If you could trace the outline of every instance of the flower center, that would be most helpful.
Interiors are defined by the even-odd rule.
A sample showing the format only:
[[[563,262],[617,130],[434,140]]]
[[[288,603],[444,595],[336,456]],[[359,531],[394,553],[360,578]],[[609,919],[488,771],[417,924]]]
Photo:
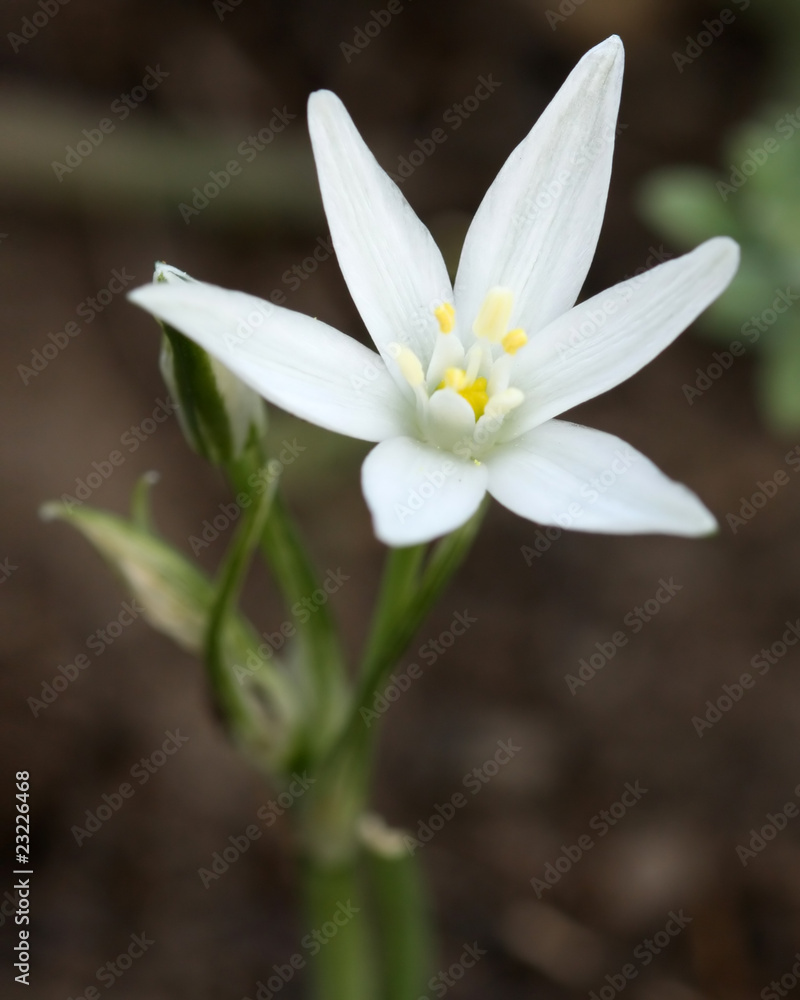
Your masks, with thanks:
[[[466,350],[458,334],[455,307],[449,302],[432,309],[440,330],[426,371],[418,357],[407,347],[396,344],[391,345],[391,352],[400,373],[414,392],[421,437],[435,446],[472,457],[480,456],[492,446],[507,415],[524,401],[523,392],[510,385],[514,356],[528,341],[522,328],[509,329],[513,306],[513,294],[510,289],[497,286],[488,291],[473,324],[474,343]],[[468,410],[459,399],[468,403]]]
[[[437,390],[448,388],[454,390],[460,396],[468,402],[474,412],[476,421],[482,417],[489,399],[487,388],[487,379],[483,377],[474,378],[472,381],[468,381],[468,374],[466,370],[458,368],[450,368],[446,370],[444,378],[437,387]]]

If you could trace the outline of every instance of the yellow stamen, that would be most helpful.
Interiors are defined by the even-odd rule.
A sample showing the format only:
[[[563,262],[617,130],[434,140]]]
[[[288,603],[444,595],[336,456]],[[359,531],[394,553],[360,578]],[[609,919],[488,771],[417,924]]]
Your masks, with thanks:
[[[448,334],[454,329],[455,323],[455,311],[454,306],[450,303],[444,303],[433,311],[436,318],[439,324],[440,330],[443,334]]]
[[[445,372],[443,381],[437,388],[451,388],[458,392],[467,386],[467,378],[466,373],[463,369],[453,368],[448,368]]]
[[[413,389],[423,384],[424,380],[424,373],[421,363],[417,357],[409,348],[398,345],[392,345],[398,348],[394,354],[396,362],[401,373]]]
[[[491,288],[483,302],[473,326],[473,331],[476,336],[485,338],[494,343],[500,343],[507,333],[513,304],[513,294],[509,288],[497,287]]]
[[[489,401],[486,378],[480,377],[475,380],[470,386],[459,391],[459,395],[467,401],[472,408],[477,421],[483,414],[486,406]]]
[[[442,389],[448,388],[454,390],[469,403],[473,410],[476,420],[482,416],[489,400],[487,388],[487,380],[484,376],[470,381],[464,369],[450,368],[446,370],[444,378],[437,388]]]
[[[506,334],[501,341],[504,351],[508,354],[513,356],[516,352],[528,342],[527,336],[522,328],[517,328]]]

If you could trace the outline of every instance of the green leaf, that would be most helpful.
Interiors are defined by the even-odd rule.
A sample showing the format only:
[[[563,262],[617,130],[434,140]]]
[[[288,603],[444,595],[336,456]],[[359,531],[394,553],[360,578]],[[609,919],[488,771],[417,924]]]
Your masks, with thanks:
[[[138,523],[131,522],[105,511],[53,502],[42,506],[41,514],[46,519],[61,519],[81,532],[111,566],[144,609],[143,616],[153,628],[168,636],[182,648],[197,655],[203,654],[217,589],[208,577],[179,552]],[[260,639],[256,630],[238,613],[229,610],[220,626],[219,647],[231,695],[236,698],[237,738],[272,770],[288,765],[298,726],[298,704],[289,680],[273,657],[266,659],[259,653]]]

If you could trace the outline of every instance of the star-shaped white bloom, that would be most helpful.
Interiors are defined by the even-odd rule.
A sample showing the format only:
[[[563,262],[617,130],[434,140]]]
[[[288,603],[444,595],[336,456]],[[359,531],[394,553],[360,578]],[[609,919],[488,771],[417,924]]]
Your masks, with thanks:
[[[322,195],[339,264],[378,354],[320,321],[248,295],[199,282],[156,283],[133,291],[132,300],[189,336],[275,405],[333,431],[378,443],[363,463],[362,485],[378,537],[392,547],[422,543],[460,527],[477,509],[487,491],[510,510],[541,524],[620,534],[655,532],[691,536],[713,532],[717,522],[691,491],[664,476],[648,459],[614,436],[553,418],[628,379],[671,343],[728,285],[738,265],[738,246],[721,237],[575,306],[598,241],[607,197],[623,66],[622,42],[614,36],[587,53],[523,142],[514,150],[484,198],[466,236],[454,288],[431,235],[369,151],[337,96],[321,90],[309,100],[309,124]]]

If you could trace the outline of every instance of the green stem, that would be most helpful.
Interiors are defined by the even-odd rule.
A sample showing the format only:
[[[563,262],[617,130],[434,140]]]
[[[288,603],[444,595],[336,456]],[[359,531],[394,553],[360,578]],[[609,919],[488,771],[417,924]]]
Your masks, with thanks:
[[[368,706],[383,677],[394,666],[427,612],[440,595],[465,556],[479,527],[483,513],[482,508],[468,524],[438,544],[425,566],[421,567],[424,551],[421,547],[390,550],[375,615],[375,621],[362,666],[361,679],[348,721],[336,745],[326,758],[318,774],[318,786],[306,801],[299,816],[300,832],[304,848],[317,863],[332,866],[353,864],[359,852],[358,828],[365,814],[374,756],[376,731],[364,724],[360,709]],[[412,894],[397,901],[398,911],[405,910],[404,923],[416,922],[424,926],[424,914]],[[383,910],[391,909],[391,891],[387,888],[382,897]],[[385,950],[390,953],[392,946],[387,943]]]
[[[377,817],[368,817],[361,829],[371,886],[375,903],[378,949],[382,978],[382,1000],[416,1000],[425,993],[425,986],[433,971],[433,931],[428,898],[418,858],[410,853],[401,833],[388,829]]]
[[[241,524],[225,557],[219,579],[217,593],[209,612],[204,647],[204,655],[210,679],[224,718],[239,739],[253,736],[251,712],[243,688],[234,677],[225,656],[225,630],[229,616],[235,607],[254,551],[258,544],[275,491],[267,490],[245,513]]]
[[[331,743],[340,727],[347,703],[347,687],[345,666],[337,631],[329,605],[321,604],[306,622],[298,621],[296,626],[303,649],[298,661],[302,669],[308,674],[302,696],[306,704],[308,756],[318,758]],[[279,491],[277,478],[272,477],[270,483],[274,496],[260,539],[262,553],[275,578],[286,606],[290,608],[310,597],[320,586],[318,575],[303,545],[298,531]],[[253,475],[258,473],[258,459],[252,453],[226,467],[226,475],[237,492],[253,495]]]
[[[307,858],[303,866],[306,917],[309,923],[312,983],[314,1000],[377,1000],[376,980],[370,918],[364,905],[363,889],[357,858],[345,864],[329,865]]]
[[[467,523],[437,544],[423,570],[419,570],[423,549],[419,547],[388,550],[387,563],[375,618],[376,624],[362,662],[357,696],[345,733],[348,738],[357,727],[363,729],[360,709],[366,707],[383,679],[396,664],[431,609],[438,600],[458,567],[466,556],[481,525],[486,507],[485,502]]]
[[[316,742],[323,746],[332,738],[335,725],[340,724],[346,700],[345,667],[336,627],[328,603],[315,605],[316,610],[306,623],[300,623],[300,631],[305,648],[303,658],[311,674],[311,689],[317,705],[313,726],[316,730]],[[263,532],[261,543],[264,554],[279,583],[286,604],[291,607],[312,595],[320,586],[319,578],[302,544],[296,527],[281,495],[277,494]]]
[[[381,660],[386,635],[392,631],[398,621],[399,615],[408,604],[409,596],[418,584],[420,569],[424,560],[427,545],[420,545],[411,547],[388,550],[379,594],[369,636],[362,661],[361,677],[373,672],[374,665]]]

